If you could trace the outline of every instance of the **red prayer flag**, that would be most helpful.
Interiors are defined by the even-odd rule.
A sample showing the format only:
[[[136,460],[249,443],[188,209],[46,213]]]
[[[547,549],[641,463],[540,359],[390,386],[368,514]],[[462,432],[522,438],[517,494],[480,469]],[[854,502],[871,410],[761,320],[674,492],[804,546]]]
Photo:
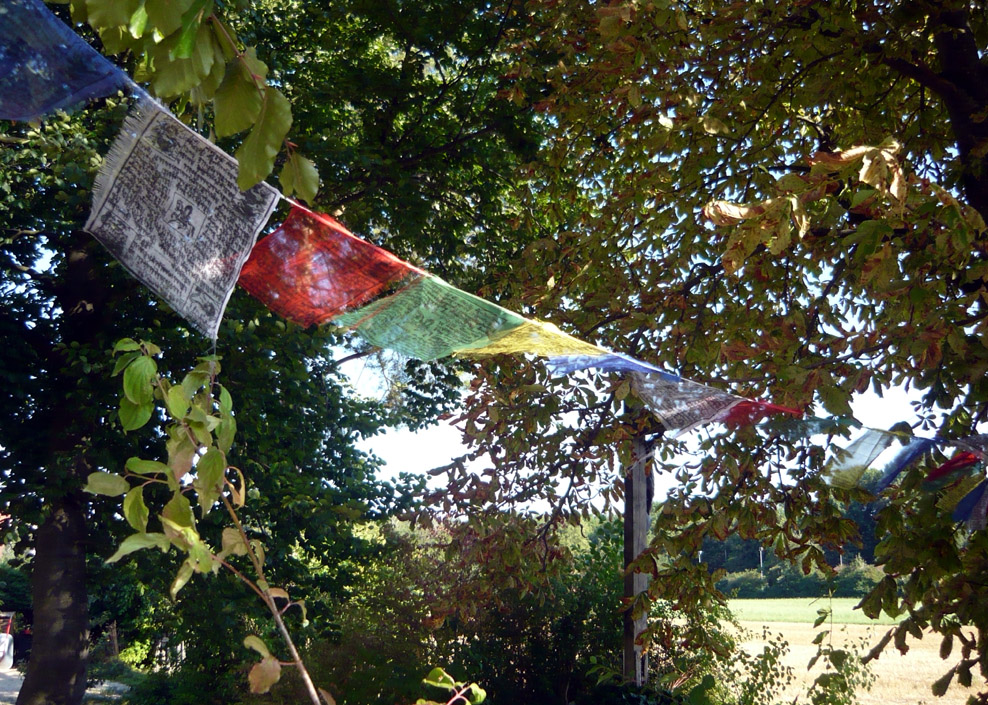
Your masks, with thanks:
[[[975,454],[969,451],[962,451],[927,474],[925,481],[930,482],[941,478],[955,471],[974,465],[980,461],[980,458]]]
[[[765,417],[773,414],[784,413],[796,416],[803,416],[801,411],[765,402],[754,400],[744,400],[729,409],[720,421],[732,428],[753,424]]]
[[[241,272],[239,282],[248,292],[275,312],[305,327],[326,322],[347,310],[358,307],[383,294],[395,283],[411,275],[423,274],[420,270],[404,262],[385,250],[355,236],[333,218],[295,205],[283,224],[255,246]]]

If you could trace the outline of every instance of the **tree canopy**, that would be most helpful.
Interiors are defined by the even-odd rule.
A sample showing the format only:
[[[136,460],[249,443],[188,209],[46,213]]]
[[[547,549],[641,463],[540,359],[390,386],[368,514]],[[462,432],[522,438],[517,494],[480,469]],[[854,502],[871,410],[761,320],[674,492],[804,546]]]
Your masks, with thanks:
[[[519,255],[516,275],[493,282],[487,292],[584,338],[671,368],[699,381],[828,416],[848,416],[854,394],[901,385],[921,390],[919,431],[955,438],[973,435],[986,413],[985,197],[985,6],[968,2],[838,3],[611,2],[604,6],[564,1],[527,4],[531,27],[516,33],[511,99],[545,116],[546,141],[518,184],[525,226],[542,235]],[[696,464],[670,465],[677,443],[663,440],[659,454],[680,482],[659,513],[653,550],[670,555],[670,563],[640,562],[657,576],[650,592],[684,607],[709,599],[711,582],[695,561],[704,536],[755,538],[808,568],[824,564],[824,549],[852,540],[856,528],[836,509],[842,502],[865,499],[868,492],[831,487],[822,475],[824,449],[808,443],[808,434],[764,428],[708,436]],[[632,436],[656,433],[620,379],[550,380],[540,366],[507,362],[481,370],[462,425],[478,456],[490,451],[493,471],[481,482],[452,475],[464,504],[538,496],[554,501],[561,517],[581,510],[604,479],[605,494],[615,493]],[[889,490],[878,518],[878,556],[889,574],[863,608],[908,614],[895,643],[929,625],[966,648],[948,674],[966,680],[984,648],[986,623],[972,608],[984,579],[985,534],[958,527],[917,470]],[[889,428],[902,411],[889,408]]]

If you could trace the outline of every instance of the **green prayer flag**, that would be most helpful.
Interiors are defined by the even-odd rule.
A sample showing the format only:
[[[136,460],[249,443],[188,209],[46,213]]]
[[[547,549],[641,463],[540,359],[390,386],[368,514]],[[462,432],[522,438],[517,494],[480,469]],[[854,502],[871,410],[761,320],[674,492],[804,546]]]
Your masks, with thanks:
[[[376,346],[393,350],[412,358],[431,360],[447,356],[461,349],[481,347],[523,324],[525,320],[522,316],[452,286],[437,277],[423,276],[398,292],[333,319],[336,325],[353,328],[361,337]]]

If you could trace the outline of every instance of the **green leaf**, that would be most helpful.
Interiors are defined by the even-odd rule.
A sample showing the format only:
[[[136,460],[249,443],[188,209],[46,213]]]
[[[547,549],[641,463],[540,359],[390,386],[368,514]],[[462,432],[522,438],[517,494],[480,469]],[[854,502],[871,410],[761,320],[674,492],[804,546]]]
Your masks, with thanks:
[[[267,65],[256,56],[256,51],[254,47],[249,47],[242,53],[242,60],[245,65],[251,77],[261,86],[265,83],[268,70]]]
[[[452,689],[456,687],[456,683],[455,679],[441,668],[436,667],[432,669],[423,681],[427,685],[445,689]]]
[[[172,55],[179,38],[177,34],[155,46],[149,51],[153,64],[152,87],[158,96],[167,97],[180,95],[189,91],[195,87],[211,73],[216,56],[214,46],[216,39],[208,24],[200,24],[198,29],[190,58],[177,58]]]
[[[486,700],[487,692],[476,683],[471,683],[466,690],[466,697],[472,705],[478,705]]]
[[[208,512],[220,495],[224,475],[227,465],[225,456],[221,450],[211,446],[196,465],[197,475],[194,484],[199,496],[199,504],[204,514]]]
[[[128,31],[133,38],[138,39],[142,37],[148,24],[148,16],[145,5],[143,1],[132,15],[128,24]]]
[[[315,199],[319,185],[319,175],[314,163],[296,152],[292,152],[289,158],[282,167],[279,177],[283,192],[287,196],[294,194],[310,204]]]
[[[238,185],[243,190],[247,190],[261,181],[272,172],[275,159],[292,124],[292,118],[290,104],[282,93],[272,86],[266,86],[260,114],[256,123],[247,138],[236,153],[239,164]]]
[[[117,359],[113,370],[111,376],[117,376],[122,371],[134,360],[143,354],[139,352],[130,352],[123,355]]]
[[[186,397],[190,400],[195,396],[196,392],[209,383],[209,375],[200,371],[194,371],[187,374],[180,385],[184,388]]]
[[[231,414],[233,409],[233,403],[232,398],[228,390],[223,385],[219,385],[219,394],[220,410],[221,414],[226,415]]]
[[[90,24],[97,29],[110,28],[121,26],[129,26],[131,18],[140,5],[139,0],[86,0],[87,13]]]
[[[182,27],[182,18],[191,5],[193,0],[146,0],[145,5],[149,21],[156,30],[165,38]]]
[[[190,398],[187,396],[185,387],[181,385],[173,385],[168,391],[165,397],[165,402],[169,413],[174,419],[179,420],[183,419],[189,411]]]
[[[227,63],[225,75],[216,92],[214,100],[214,129],[218,137],[224,137],[236,134],[253,126],[260,115],[262,104],[262,90],[250,76],[240,59],[235,58]]]
[[[181,31],[171,53],[171,59],[188,59],[192,57],[203,17],[212,12],[212,0],[195,0],[190,8],[183,14]]]
[[[123,507],[124,515],[129,524],[136,530],[143,533],[146,532],[149,515],[149,511],[143,499],[143,486],[138,486],[131,489],[125,496],[123,503]]]
[[[130,338],[125,338],[117,341],[113,349],[114,354],[124,351],[130,352],[131,351],[140,351],[140,344]]]
[[[225,417],[220,421],[217,432],[217,445],[222,452],[229,453],[233,443],[237,429],[236,420],[232,417]]]
[[[255,650],[260,654],[262,658],[271,658],[272,654],[264,642],[257,635],[248,635],[243,642],[245,647]]]
[[[195,568],[191,560],[187,560],[181,566],[170,588],[170,595],[172,600],[177,599],[178,592],[188,583],[195,571]]]
[[[189,500],[184,494],[176,493],[166,505],[162,511],[162,516],[180,527],[194,527],[194,517]]]
[[[126,461],[125,468],[130,472],[143,475],[148,474],[163,473],[167,474],[171,472],[168,466],[158,461],[146,460],[136,457],[131,457]]]
[[[126,398],[136,405],[143,405],[153,401],[153,390],[152,383],[157,371],[157,365],[150,357],[142,355],[134,360],[124,371],[123,382],[123,387]]]
[[[83,489],[87,492],[94,494],[109,496],[119,496],[127,493],[130,489],[130,483],[123,477],[113,473],[98,471],[90,474],[86,485]]]
[[[272,657],[266,657],[252,667],[248,675],[248,679],[251,693],[260,694],[269,692],[270,688],[280,679],[281,669],[280,663]]]
[[[170,546],[170,541],[163,533],[139,533],[128,537],[121,543],[116,552],[105,562],[113,563],[125,556],[138,550],[146,548],[155,547],[159,548],[162,552],[166,552]]]
[[[153,404],[149,403],[140,405],[135,404],[126,398],[121,398],[119,417],[124,431],[136,430],[144,426],[150,419],[153,412]]]

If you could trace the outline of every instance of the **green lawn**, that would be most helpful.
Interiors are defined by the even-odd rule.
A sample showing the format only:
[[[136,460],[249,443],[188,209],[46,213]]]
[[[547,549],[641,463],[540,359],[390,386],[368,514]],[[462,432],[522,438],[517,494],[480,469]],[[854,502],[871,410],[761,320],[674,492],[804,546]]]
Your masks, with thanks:
[[[765,623],[774,622],[813,623],[818,616],[818,609],[833,609],[834,624],[893,624],[897,621],[883,615],[877,620],[870,620],[859,610],[853,609],[859,600],[855,598],[821,598],[817,599],[803,598],[782,598],[778,599],[729,599],[729,607],[739,621]]]

